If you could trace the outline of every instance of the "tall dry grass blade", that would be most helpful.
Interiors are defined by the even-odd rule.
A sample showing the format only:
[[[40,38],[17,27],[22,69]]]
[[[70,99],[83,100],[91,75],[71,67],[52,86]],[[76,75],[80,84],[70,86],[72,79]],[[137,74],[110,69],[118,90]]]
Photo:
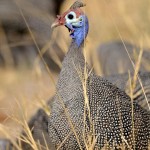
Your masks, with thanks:
[[[86,37],[84,37],[84,40],[83,53],[85,61],[84,64],[85,64],[84,67],[83,77],[81,79],[83,89],[84,103],[84,125],[83,136],[85,137],[83,137],[85,145],[87,149],[87,150],[91,150],[94,149],[96,142],[97,138],[95,136],[94,124],[91,117],[91,112],[89,103],[89,99],[87,93],[88,93],[87,88],[87,82],[88,78],[91,73],[93,69],[93,68],[88,72],[87,60],[86,43]],[[90,128],[88,132],[89,133],[84,132],[86,131],[86,118],[88,114],[88,118],[90,123]],[[84,35],[86,35],[85,32],[86,34],[86,30],[85,26],[86,24],[84,21]],[[86,7],[83,7],[83,10],[86,15]],[[86,0],[83,0],[84,4],[86,4]],[[86,142],[86,137],[87,136],[87,140]],[[88,135],[84,135],[86,134]]]
[[[9,132],[7,132],[11,130],[8,128],[7,128],[1,124],[0,125],[0,129],[1,133],[3,133],[7,138],[8,139],[10,140],[14,147],[18,150],[22,150],[20,146],[17,144],[15,140],[12,140],[12,137],[11,137]]]
[[[29,31],[32,38],[38,51],[41,58],[49,74],[51,78],[53,83],[55,84],[55,82],[47,65],[43,58],[40,50],[37,43],[36,42],[36,41],[33,34],[32,33],[32,32],[24,16],[22,11],[16,1],[16,0],[15,1],[15,2],[19,10],[19,11],[23,18]],[[71,120],[68,112],[67,109],[66,109],[64,104],[59,95],[59,93],[56,93],[56,95],[57,95],[60,102],[63,107],[65,114],[71,127],[71,129],[72,129],[75,136],[77,140],[78,144],[80,148],[81,149],[82,149],[79,139],[74,128],[74,126]]]
[[[66,116],[69,124],[74,134],[80,149],[81,150],[82,150],[82,145],[81,147],[80,141],[77,134],[75,130],[75,126],[73,124],[70,116],[66,107],[65,106],[65,105],[58,92],[56,94],[58,98],[58,99],[60,102],[60,103],[62,106],[64,110]]]
[[[59,67],[60,69],[62,67],[61,60],[60,59],[54,50],[53,48],[52,50],[52,46],[54,42],[56,39],[56,33],[55,35],[53,31],[50,39],[49,41],[48,39],[48,41],[43,47],[41,50],[41,55],[43,56],[49,49],[49,53],[51,57],[51,58]],[[35,65],[39,63],[40,59],[40,57],[37,57],[35,61]]]
[[[137,75],[139,71],[142,57],[143,51],[141,48],[140,53],[138,57],[138,59],[135,65],[135,69],[133,77],[133,80],[132,80],[130,72],[129,73],[129,85],[130,93],[129,94],[131,99],[132,111],[132,129],[133,135],[132,133],[133,140],[134,144],[133,142],[134,148],[134,150],[135,150],[135,133],[134,118],[134,110],[133,101],[134,95],[134,91],[136,87],[137,79]]]
[[[134,150],[135,150],[135,129],[134,126],[135,128],[134,123],[134,112],[133,99],[133,95],[136,82],[135,84],[133,83],[132,82],[131,76],[129,71],[129,76],[130,90],[130,96],[131,100],[132,112],[131,110],[132,116],[132,136],[133,140]],[[135,82],[137,81],[135,80],[134,80]]]
[[[119,37],[121,40],[123,44],[129,58],[135,72],[135,65],[132,59],[131,58],[131,57],[128,51],[124,41],[118,28],[115,22],[114,21],[112,16],[110,12],[109,15],[109,16],[112,21],[113,24],[119,36]],[[144,95],[145,97],[145,99],[147,103],[149,109],[150,111],[150,104],[149,103],[145,92],[144,89],[142,82],[138,74],[137,73],[137,77],[139,81],[141,87]],[[110,11],[112,9],[109,7],[105,1],[104,1],[107,8],[108,6]]]
[[[48,144],[43,133],[42,132],[43,136],[43,137],[45,145],[46,150],[49,150],[48,145]]]
[[[135,65],[135,69],[133,79],[133,84],[132,82],[133,86],[132,84],[133,91],[134,90],[136,86],[137,76],[140,69],[141,62],[143,53],[143,49],[140,49],[140,53],[139,54],[138,59]]]
[[[124,137],[123,135],[122,138],[125,143],[129,149],[129,150],[133,150],[132,149],[125,138]],[[124,149],[125,149],[125,148],[124,147]]]
[[[45,100],[41,99],[38,100],[39,103],[34,104],[37,105],[44,110],[45,113],[49,116],[51,114],[51,110],[50,107]]]
[[[53,84],[56,85],[55,82],[55,81],[51,72],[43,57],[41,53],[40,48],[39,48],[34,36],[30,28],[24,15],[23,12],[19,6],[19,3],[18,5],[17,0],[14,0],[15,3],[18,8],[19,11],[27,27],[33,41],[38,51],[40,57],[43,62],[48,73]]]
[[[97,137],[95,136],[94,123],[92,121],[90,110],[89,101],[87,93],[87,80],[89,76],[90,75],[92,70],[89,71],[91,72],[87,72],[87,70],[85,70],[86,66],[84,69],[84,73],[83,70],[81,70],[80,66],[77,66],[72,62],[77,73],[82,84],[83,91],[84,101],[84,106],[83,121],[83,139],[86,149],[89,150],[90,150],[92,146],[93,148],[96,143]],[[87,117],[88,117],[90,124],[90,128],[88,132],[86,132],[86,125],[87,127],[86,121]]]
[[[61,143],[57,148],[57,150],[59,150],[63,145],[67,139],[68,137],[69,139],[69,137],[72,133],[73,132],[69,132],[69,133],[64,139]]]
[[[39,19],[44,23],[48,25],[50,25],[51,22],[49,21],[53,19],[53,16],[48,13],[50,12],[44,11],[43,10],[38,8],[39,7],[34,7],[37,5],[33,5],[35,4],[31,2],[33,1],[19,0],[15,0],[22,10],[25,10],[29,15]]]
[[[11,51],[11,49],[10,49],[8,41],[7,36],[2,26],[2,24],[0,21],[0,50],[2,57],[3,57],[7,67],[12,67],[14,63],[13,57]]]
[[[45,146],[41,145],[40,141],[35,141],[34,137],[33,137],[32,133],[33,127],[31,130],[30,128],[27,121],[27,116],[24,104],[17,102],[19,103],[17,103],[20,110],[21,118],[22,119],[19,119],[15,116],[14,115],[10,116],[11,119],[15,121],[18,125],[21,125],[23,129],[23,133],[18,137],[16,137],[20,144],[20,147],[22,147],[22,142],[27,144],[31,146],[31,148],[36,150],[43,149],[43,148],[48,150],[48,148],[44,135],[44,133],[42,133],[43,135],[43,139],[45,142]]]
[[[26,41],[22,41],[9,43],[9,47],[11,48],[19,46],[25,46],[23,45],[29,46],[33,44],[33,43],[30,39]]]

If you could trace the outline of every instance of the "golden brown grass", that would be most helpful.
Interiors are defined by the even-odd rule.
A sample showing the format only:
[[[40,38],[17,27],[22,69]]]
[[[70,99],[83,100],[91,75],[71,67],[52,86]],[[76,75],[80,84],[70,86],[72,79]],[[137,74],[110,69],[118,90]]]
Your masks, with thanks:
[[[18,71],[10,69],[4,70],[0,70],[0,111],[2,115],[1,120],[0,120],[3,125],[0,126],[0,133],[1,137],[5,137],[10,139],[15,145],[17,149],[21,149],[20,145],[15,143],[15,139],[19,134],[22,126],[28,136],[28,139],[24,138],[21,140],[25,140],[28,143],[35,149],[39,149],[33,138],[27,124],[27,122],[32,114],[33,115],[38,107],[46,106],[44,100],[46,100],[53,95],[55,85],[54,81],[57,79],[57,75],[53,73],[48,69],[46,63],[45,65],[49,73],[41,70],[38,63],[39,57],[35,62],[35,67],[36,73],[31,71]],[[126,40],[136,45],[140,45],[141,41],[145,47],[150,47],[149,41],[150,39],[150,29],[149,31],[150,23],[150,11],[149,9],[150,1],[148,0],[143,1],[139,0],[95,0],[91,1],[83,0],[87,5],[84,9],[88,16],[90,21],[90,30],[89,35],[86,41],[85,54],[88,62],[90,62],[92,56],[94,63],[94,67],[98,74],[102,74],[100,66],[95,59],[96,54],[95,53],[96,48],[102,43],[106,41],[114,40],[118,39],[123,41]],[[37,48],[41,59],[46,50],[50,50],[53,58],[57,64],[61,67],[61,63],[56,54],[51,51],[56,51],[50,48],[51,43],[57,40],[64,53],[67,51],[68,47],[69,40],[68,31],[63,28],[65,27],[60,27],[60,29],[56,29],[51,38],[43,47],[41,53],[37,45]],[[139,69],[142,54],[140,52],[139,58],[135,66],[135,73],[132,81],[130,85],[130,92],[132,101],[133,93],[135,86],[136,80],[138,80],[137,73]],[[89,140],[85,139],[86,150],[93,150],[97,136],[96,138],[94,134],[95,133],[87,135]],[[3,44],[6,50],[4,56],[10,57],[10,59],[5,59],[11,61],[10,50],[8,45],[6,36],[0,25],[0,35],[3,35]],[[85,99],[85,108],[89,108],[88,103],[88,99],[86,93],[86,80],[88,75],[85,68],[85,74],[83,82],[83,86]],[[74,134],[75,134],[80,146],[80,142],[77,135],[76,136],[75,127],[69,119],[69,115],[65,109],[67,117]],[[66,0],[62,8],[62,12],[67,9],[71,5],[73,1],[69,0]],[[30,4],[30,8],[34,8],[31,13],[36,17],[40,17],[35,15],[38,10],[31,5]],[[28,28],[34,44],[36,45],[36,42],[33,34],[29,27]],[[23,40],[21,44],[27,44]],[[27,26],[29,25],[24,18]],[[23,18],[24,17],[21,11],[20,12]],[[11,133],[7,132],[11,129]],[[133,130],[133,138],[134,136],[134,128]],[[47,13],[46,16],[50,17]],[[130,80],[132,78],[129,76]],[[15,46],[15,43],[12,44]]]

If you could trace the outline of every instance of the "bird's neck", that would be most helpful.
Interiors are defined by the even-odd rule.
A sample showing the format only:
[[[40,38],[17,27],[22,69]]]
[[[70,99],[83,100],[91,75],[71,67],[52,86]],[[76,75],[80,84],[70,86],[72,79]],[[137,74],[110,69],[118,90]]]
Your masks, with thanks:
[[[67,53],[63,61],[62,66],[62,67],[59,78],[57,85],[57,89],[55,90],[59,91],[59,92],[63,98],[67,97],[68,101],[70,96],[70,98],[74,96],[75,96],[76,92],[74,91],[82,92],[82,81],[81,77],[83,74],[84,69],[85,65],[85,61],[84,56],[82,52],[82,46],[79,46],[77,45],[75,40],[73,40],[68,52]]]
[[[68,101],[73,97],[77,97],[75,96],[83,93],[82,88],[82,84],[83,74],[85,66],[85,61],[84,56],[82,50],[82,46],[88,33],[89,26],[87,17],[85,16],[83,17],[84,21],[84,25],[78,28],[75,28],[75,30],[72,35],[71,33],[72,41],[72,42],[68,52],[67,53],[62,64],[62,68],[60,74],[57,86],[57,89],[56,89],[64,99],[64,101]]]
[[[73,40],[73,41],[78,47],[82,47],[81,46],[83,43],[86,37],[88,32],[88,28],[87,27],[84,27],[80,28],[76,28],[74,32],[70,35]]]
[[[70,35],[71,37],[78,46],[79,47],[82,45],[88,33],[89,28],[89,24],[88,19],[86,16],[83,16],[83,23],[81,27],[74,27],[74,32]]]

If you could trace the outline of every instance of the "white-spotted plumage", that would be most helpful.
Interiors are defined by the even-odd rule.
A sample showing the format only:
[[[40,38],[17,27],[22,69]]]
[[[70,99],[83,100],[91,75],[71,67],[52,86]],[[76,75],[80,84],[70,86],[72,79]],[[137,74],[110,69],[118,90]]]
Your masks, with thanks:
[[[131,100],[127,94],[106,80],[102,78],[97,76],[92,72],[90,70],[87,64],[85,64],[85,60],[82,51],[82,45],[85,38],[88,32],[88,20],[83,13],[79,16],[84,16],[83,24],[84,25],[78,28],[74,28],[73,33],[73,40],[68,52],[67,53],[62,64],[62,70],[61,70],[56,88],[56,93],[53,104],[52,109],[52,113],[49,118],[48,123],[48,129],[50,138],[55,146],[65,150],[71,150],[86,149],[85,142],[88,142],[89,135],[96,139],[97,139],[94,145],[94,149],[101,149],[102,147],[107,145],[108,148],[116,149],[120,146],[124,147],[125,149],[129,149],[129,146],[132,149],[144,150],[148,149],[148,142],[150,138],[150,113],[142,108],[135,102],[132,103]],[[85,79],[85,65],[87,67],[87,71],[88,77],[86,81]],[[68,28],[73,27],[72,22],[66,23]],[[85,99],[86,95],[88,100],[88,107],[85,106]],[[80,11],[79,12],[80,15],[81,9],[74,7],[71,8],[75,8],[74,12]],[[85,81],[86,86],[86,92],[84,91],[83,86],[83,81]],[[62,21],[64,16],[62,14]],[[80,1],[77,6],[83,6],[79,5]]]

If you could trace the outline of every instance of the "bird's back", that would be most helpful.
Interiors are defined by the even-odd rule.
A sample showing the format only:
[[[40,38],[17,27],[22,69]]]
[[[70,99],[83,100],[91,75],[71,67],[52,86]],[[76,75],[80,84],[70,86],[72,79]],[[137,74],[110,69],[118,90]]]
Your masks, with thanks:
[[[149,103],[150,105],[150,72],[139,72],[139,74],[138,75],[141,81],[142,85],[140,83],[138,77],[136,81],[135,80],[136,85],[135,88],[133,92],[133,99],[141,106],[145,109],[149,110],[150,109],[148,103]],[[125,73],[123,74],[118,74],[110,76],[103,77],[106,79],[110,82],[117,86],[119,88],[125,91],[126,91],[126,92],[130,97],[130,81],[129,79],[131,78],[133,82],[133,73],[130,74],[130,76],[129,78],[129,73]],[[145,95],[144,96],[143,90],[144,88]],[[146,94],[146,98],[145,97]],[[147,98],[147,100],[145,99]],[[148,102],[146,101],[148,100]],[[143,89],[142,88],[143,86]]]
[[[134,70],[132,64],[128,55],[127,52],[127,50],[133,62],[136,63],[138,59],[139,51],[140,53],[140,48],[127,42],[122,43],[121,41],[114,41],[112,42],[107,42],[102,44],[97,50],[98,59],[101,66],[102,72],[105,75],[115,75],[115,74],[128,72],[130,70],[132,73]],[[150,58],[150,54],[149,50],[145,49],[144,48],[143,52],[141,64],[140,71],[149,71]]]
[[[98,137],[97,142],[99,146],[101,146],[105,144],[104,140],[109,141],[109,145],[118,144],[124,143],[127,146],[124,141],[123,138],[125,138],[130,146],[133,148],[134,142],[135,140],[135,148],[140,150],[141,149],[147,149],[148,147],[148,142],[149,136],[150,130],[149,132],[150,126],[150,113],[147,111],[143,109],[136,103],[132,103],[130,98],[126,95],[124,91],[122,91],[118,88],[107,81],[96,76],[94,76],[90,79],[89,84],[89,99],[92,119],[95,125],[95,130],[96,134]]]

